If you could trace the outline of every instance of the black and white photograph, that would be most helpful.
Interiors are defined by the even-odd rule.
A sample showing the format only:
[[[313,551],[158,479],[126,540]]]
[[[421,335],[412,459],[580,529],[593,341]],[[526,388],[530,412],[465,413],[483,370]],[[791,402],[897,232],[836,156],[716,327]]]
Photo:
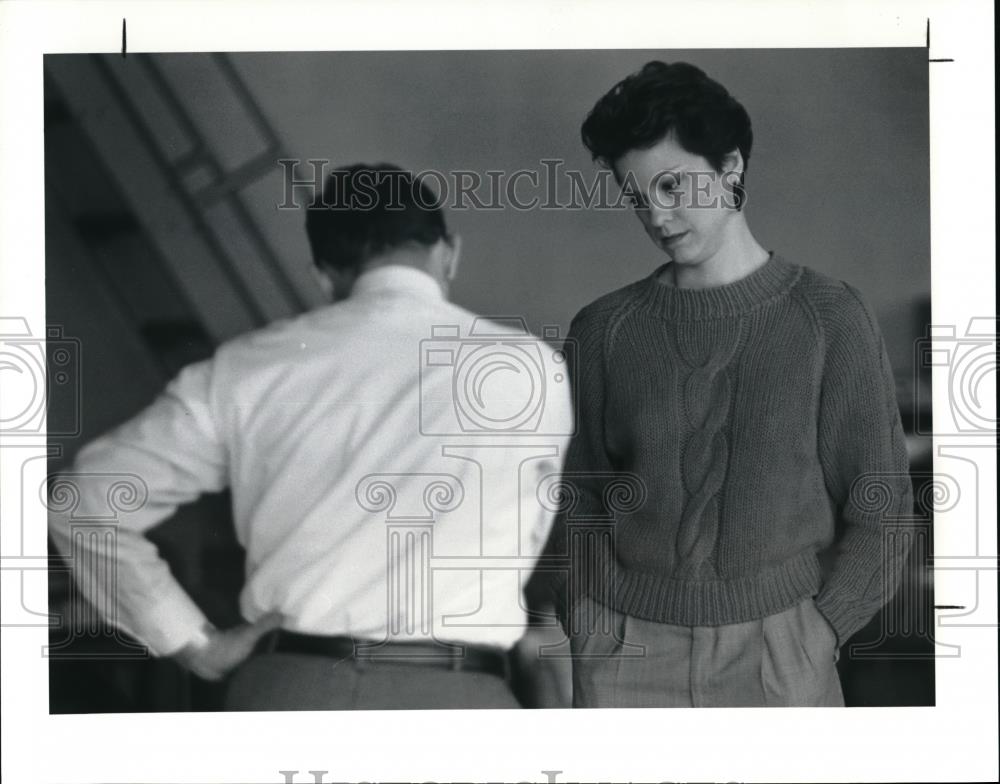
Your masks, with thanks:
[[[108,746],[74,771],[38,767],[36,781],[597,780],[854,780],[903,780],[930,747],[916,738],[970,700],[996,708],[995,384],[994,224],[985,189],[994,153],[935,132],[937,76],[963,59],[949,25],[948,51],[936,51],[932,18],[907,19],[910,41],[708,45],[691,35],[541,45],[424,42],[317,46],[198,46],[155,46],[143,16],[121,18],[105,46],[42,46],[33,63],[38,282],[25,288],[44,316],[3,297],[4,593],[4,659],[16,633],[31,653],[37,720],[60,723],[83,751],[88,727],[154,733],[179,754],[142,769]],[[996,716],[964,734],[970,775],[996,768]],[[184,737],[221,761],[248,731],[281,737],[229,767],[184,759]],[[462,747],[455,758],[405,766],[423,739]],[[524,739],[525,759],[482,768],[505,734]],[[413,733],[394,760],[375,750],[399,732]],[[983,171],[941,173],[940,150]],[[892,736],[877,738],[878,716],[901,716]],[[678,733],[666,762],[654,750],[661,733]],[[18,265],[3,245],[3,274]]]

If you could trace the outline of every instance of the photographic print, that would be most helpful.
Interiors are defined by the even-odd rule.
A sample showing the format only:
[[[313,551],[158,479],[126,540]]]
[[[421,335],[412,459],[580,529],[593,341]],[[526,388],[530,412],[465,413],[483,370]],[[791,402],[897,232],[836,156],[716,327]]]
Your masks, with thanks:
[[[161,727],[172,743],[213,725],[224,735],[196,740],[209,761],[258,725],[281,739],[231,765],[158,759],[140,780],[324,781],[476,776],[484,780],[850,779],[851,773],[807,772],[806,748],[764,764],[706,753],[716,736],[752,750],[788,733],[831,733],[831,764],[884,781],[900,760],[877,761],[876,716],[899,716],[907,742],[944,720],[958,669],[995,665],[995,566],[994,511],[996,318],[975,296],[990,275],[951,267],[992,245],[992,223],[973,229],[942,193],[934,78],[962,60],[948,26],[949,51],[935,58],[930,21],[908,45],[867,42],[706,45],[698,36],[616,43],[572,35],[561,45],[439,43],[343,46],[200,46],[157,46],[127,14],[109,47],[41,46],[32,114],[38,154],[35,297],[45,318],[4,296],[4,437],[5,587],[23,596],[4,633],[32,637],[38,720],[72,727]],[[414,770],[375,750],[418,718],[405,744],[446,737],[462,749]],[[649,723],[696,739],[664,767],[651,748],[613,768],[632,727],[640,747],[656,734]],[[500,764],[488,779],[475,752],[510,731],[527,750],[524,764]],[[136,780],[137,765],[111,748],[82,767],[112,780]],[[972,769],[996,738],[988,722],[967,738]],[[933,210],[968,228],[954,247],[941,242]],[[849,755],[848,733],[868,735],[866,750]],[[326,727],[337,743],[309,747]],[[968,295],[939,288],[944,275]]]

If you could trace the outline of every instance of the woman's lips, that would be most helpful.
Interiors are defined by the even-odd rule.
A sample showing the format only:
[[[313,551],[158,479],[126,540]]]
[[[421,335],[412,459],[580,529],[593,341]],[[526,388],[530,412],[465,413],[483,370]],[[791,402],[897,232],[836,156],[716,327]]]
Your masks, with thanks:
[[[663,235],[662,240],[663,244],[670,245],[675,244],[688,234],[687,230],[686,232],[681,232],[670,235]]]

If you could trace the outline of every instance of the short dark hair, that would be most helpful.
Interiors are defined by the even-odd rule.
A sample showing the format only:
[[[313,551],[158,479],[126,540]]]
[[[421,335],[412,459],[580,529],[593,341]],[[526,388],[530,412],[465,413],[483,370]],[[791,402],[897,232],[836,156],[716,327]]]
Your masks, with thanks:
[[[448,235],[441,206],[437,197],[424,181],[398,166],[386,163],[370,164],[360,163],[334,170],[326,180],[322,194],[307,208],[306,229],[315,264],[357,272],[369,260],[391,249],[411,243],[431,246]]]
[[[695,66],[682,62],[668,64],[660,61],[651,61],[640,70],[623,79],[599,100],[587,116],[581,128],[581,138],[595,160],[610,168],[629,151],[650,148],[672,133],[685,150],[705,158],[716,171],[721,173],[725,156],[738,148],[742,156],[745,170],[749,161],[753,139],[751,120],[744,107],[721,85]],[[742,192],[743,180],[742,175],[738,188]]]

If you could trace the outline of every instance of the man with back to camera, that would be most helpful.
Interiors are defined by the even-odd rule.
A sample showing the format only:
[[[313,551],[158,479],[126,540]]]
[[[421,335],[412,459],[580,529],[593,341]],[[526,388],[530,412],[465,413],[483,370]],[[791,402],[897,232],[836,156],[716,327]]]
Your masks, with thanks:
[[[751,118],[726,89],[691,64],[651,62],[601,97],[582,125],[582,139],[596,161],[611,168],[648,236],[669,259],[650,276],[596,300],[576,315],[568,336],[578,342],[578,429],[567,455],[567,476],[628,472],[645,484],[645,504],[615,517],[613,545],[576,563],[553,587],[573,648],[574,705],[580,707],[843,706],[843,697],[835,664],[839,649],[892,595],[906,547],[896,540],[884,556],[881,520],[908,514],[913,505],[906,451],[888,359],[872,312],[856,289],[764,249],[751,233],[744,212],[744,177],[752,146]],[[597,518],[605,512],[599,486],[583,478],[572,515]],[[545,555],[565,558],[571,522],[564,511],[557,518]],[[823,579],[817,555],[834,542],[836,523],[844,525],[830,573]]]
[[[202,678],[216,680],[236,671],[227,689],[226,708],[235,710],[519,707],[511,689],[508,655],[527,625],[520,592],[552,523],[549,513],[528,503],[540,478],[559,470],[572,421],[567,384],[549,383],[540,407],[528,400],[518,373],[492,373],[478,389],[481,420],[456,421],[456,411],[472,412],[447,360],[471,356],[487,364],[494,346],[508,360],[549,361],[539,342],[507,325],[488,322],[446,300],[459,260],[460,240],[447,232],[442,209],[426,185],[394,165],[359,165],[333,172],[307,213],[306,228],[317,269],[334,304],[225,342],[211,359],[185,368],[147,410],[82,449],[69,474],[56,479],[50,493],[72,481],[80,499],[73,510],[50,511],[50,533],[64,556],[88,541],[73,541],[72,517],[104,509],[108,483],[123,474],[139,477],[149,497],[139,510],[120,514],[114,564],[91,558],[72,559],[84,569],[75,576],[85,596],[101,607],[113,607],[111,621],[161,656],[171,656]],[[175,580],[144,532],[171,515],[179,504],[230,486],[237,537],[246,550],[246,583],[239,598],[244,626],[216,630]],[[519,568],[478,569],[483,556],[496,556]],[[496,400],[514,424],[483,433],[497,417]],[[117,569],[117,593],[101,594],[109,567]],[[544,422],[518,417],[518,401],[544,415]],[[491,336],[467,347],[459,336]],[[448,567],[427,573],[432,556]]]

